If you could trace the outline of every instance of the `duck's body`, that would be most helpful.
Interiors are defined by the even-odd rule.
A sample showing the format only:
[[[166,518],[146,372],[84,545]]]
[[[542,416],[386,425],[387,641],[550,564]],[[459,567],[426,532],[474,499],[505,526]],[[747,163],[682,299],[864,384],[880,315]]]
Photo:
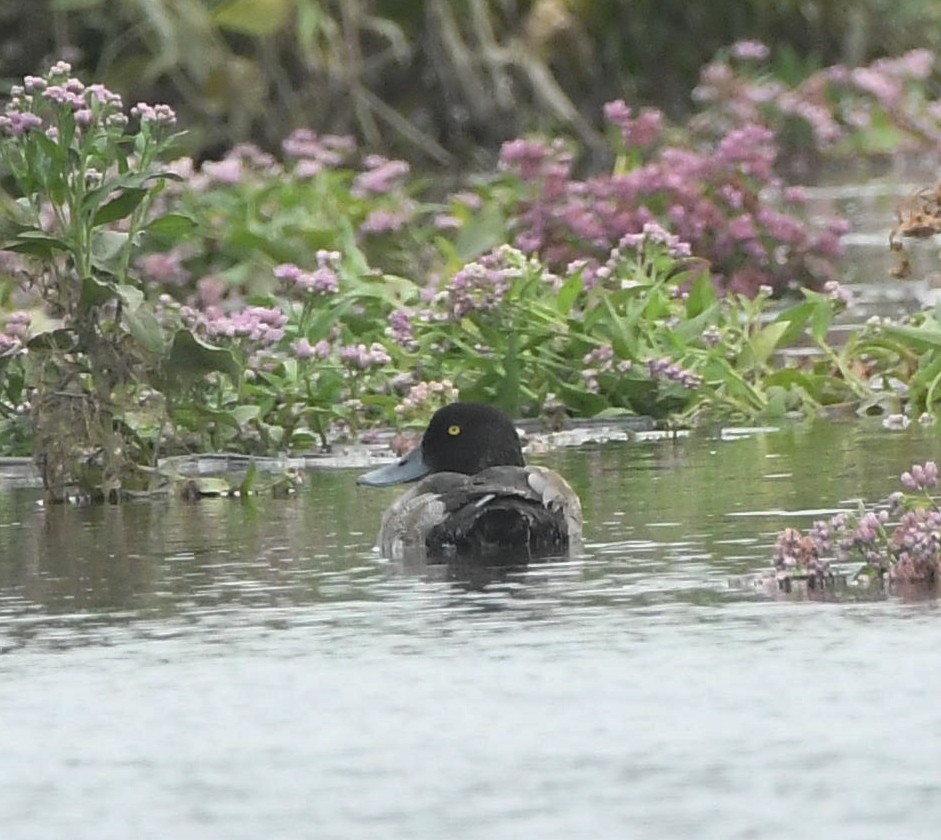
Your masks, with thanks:
[[[424,559],[442,562],[458,556],[496,563],[520,561],[540,556],[564,554],[580,547],[582,518],[580,500],[562,476],[547,468],[525,465],[515,427],[503,412],[488,406],[471,403],[455,403],[437,411],[424,434],[421,444],[401,461],[359,477],[360,483],[381,486],[422,479],[388,508],[383,517],[378,543],[382,554],[392,560]]]

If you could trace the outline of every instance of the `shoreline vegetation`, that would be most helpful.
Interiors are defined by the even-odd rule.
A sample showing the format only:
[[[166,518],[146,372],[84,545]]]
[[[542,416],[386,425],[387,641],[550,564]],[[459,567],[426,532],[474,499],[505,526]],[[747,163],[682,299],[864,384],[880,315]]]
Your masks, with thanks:
[[[177,115],[168,105],[132,105],[100,83],[85,83],[64,60],[14,86],[0,116],[0,157],[6,190],[0,214],[0,284],[4,308],[0,338],[0,455],[32,454],[50,502],[65,500],[73,487],[88,498],[114,500],[150,488],[158,458],[195,452],[300,453],[384,425],[419,428],[436,408],[457,398],[494,402],[519,418],[550,411],[580,417],[648,416],[663,428],[805,416],[833,409],[911,419],[934,410],[941,373],[941,323],[933,310],[897,322],[875,318],[834,347],[829,327],[852,298],[838,275],[845,220],[809,218],[804,192],[785,177],[806,159],[855,160],[894,153],[934,154],[941,145],[941,102],[929,96],[935,56],[924,49],[854,68],[835,64],[789,85],[773,75],[767,46],[748,40],[722,50],[704,68],[692,97],[699,110],[681,126],[656,109],[614,99],[603,106],[607,167],[585,170],[587,148],[564,138],[529,135],[504,142],[496,169],[469,175],[447,193],[404,161],[360,149],[353,137],[297,129],[284,139],[278,156],[245,142],[202,164],[178,155]],[[891,245],[904,258],[903,239],[933,235],[939,214],[926,193],[901,216]],[[800,345],[816,351],[784,358],[779,351]]]

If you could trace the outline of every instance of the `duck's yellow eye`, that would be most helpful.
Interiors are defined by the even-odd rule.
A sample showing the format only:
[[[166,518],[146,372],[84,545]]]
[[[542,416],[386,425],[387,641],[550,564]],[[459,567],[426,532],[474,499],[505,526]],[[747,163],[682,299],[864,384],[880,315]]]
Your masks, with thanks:
[[[448,427],[447,431],[450,436],[456,436],[460,435],[462,430],[460,426],[455,424]]]

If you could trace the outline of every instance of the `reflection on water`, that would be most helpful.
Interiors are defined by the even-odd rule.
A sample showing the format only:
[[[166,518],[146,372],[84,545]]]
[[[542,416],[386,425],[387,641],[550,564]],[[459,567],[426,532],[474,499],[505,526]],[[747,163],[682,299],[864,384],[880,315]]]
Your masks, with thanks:
[[[941,812],[935,773],[941,640],[935,600],[831,604],[777,602],[727,586],[730,577],[767,568],[774,535],[785,524],[807,524],[816,512],[891,493],[901,470],[937,452],[936,429],[889,433],[873,426],[815,424],[744,438],[718,436],[647,444],[614,444],[553,454],[542,459],[568,476],[584,500],[585,556],[515,569],[404,568],[381,561],[371,548],[381,511],[396,493],[357,488],[350,472],[315,473],[297,498],[42,509],[29,491],[0,492],[0,818],[3,838],[450,837],[788,837],[831,834],[843,837],[932,836]]]

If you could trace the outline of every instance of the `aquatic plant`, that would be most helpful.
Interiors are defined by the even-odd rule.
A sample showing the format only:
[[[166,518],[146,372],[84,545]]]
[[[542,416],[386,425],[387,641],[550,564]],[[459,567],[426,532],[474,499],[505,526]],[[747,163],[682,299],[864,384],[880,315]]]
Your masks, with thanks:
[[[119,100],[99,86],[84,86],[59,67],[52,76],[27,80],[5,109],[1,149],[14,177],[0,244],[0,273],[12,302],[0,343],[0,434],[5,451],[35,450],[53,499],[77,480],[93,495],[118,496],[160,455],[219,448],[256,453],[310,448],[385,422],[423,425],[436,406],[456,395],[496,403],[514,413],[536,415],[549,400],[579,417],[619,411],[648,414],[667,424],[811,413],[832,404],[888,413],[932,404],[940,369],[913,348],[933,342],[929,315],[905,325],[873,325],[833,348],[827,332],[850,295],[831,275],[841,227],[834,221],[814,238],[797,211],[800,195],[787,190],[773,173],[774,147],[765,129],[737,129],[705,151],[665,144],[664,116],[614,101],[605,110],[619,155],[611,173],[579,181],[565,143],[519,140],[505,147],[506,171],[428,203],[406,163],[360,152],[350,138],[297,130],[283,144],[283,160],[244,143],[214,162],[162,161],[171,145],[172,114],[142,102],[126,116]],[[818,352],[784,357],[780,351],[799,343]],[[777,300],[774,285],[791,288],[798,300]],[[893,383],[912,377],[908,395]]]
[[[902,473],[900,479],[904,490],[895,492],[884,502],[870,506],[861,503],[857,512],[840,512],[827,520],[816,521],[806,533],[788,527],[778,535],[772,556],[776,580],[781,589],[789,591],[795,582],[803,581],[812,587],[822,588],[833,585],[834,575],[830,560],[843,564],[854,564],[853,580],[882,585],[933,588],[941,581],[941,508],[930,492],[937,489],[939,478],[938,466],[932,460]]]
[[[837,64],[814,71],[793,84],[787,84],[771,65],[771,51],[762,43],[746,42],[721,50],[716,57],[702,68],[693,96],[702,109],[690,122],[689,129],[703,136],[718,139],[744,127],[760,123],[772,129],[791,170],[829,158],[853,158],[857,160],[878,155],[936,151],[941,140],[941,109],[925,83],[934,71],[935,55],[928,49],[913,49],[898,57],[879,58],[867,65],[853,67]]]
[[[0,247],[20,258],[8,275],[20,301],[37,309],[35,319],[7,317],[7,335],[16,324],[15,341],[5,347],[0,401],[5,417],[18,418],[28,402],[34,458],[41,473],[47,500],[60,502],[75,483],[85,494],[117,498],[125,488],[136,465],[148,458],[147,444],[136,434],[132,392],[143,382],[176,374],[181,360],[156,319],[133,268],[144,241],[172,242],[191,222],[181,215],[152,213],[154,201],[173,174],[161,168],[158,160],[173,140],[174,112],[166,106],[138,103],[126,113],[120,97],[100,84],[84,85],[65,62],[57,62],[45,76],[28,76],[13,90],[0,119],[0,157],[13,185],[13,196],[3,206]]]
[[[754,295],[760,286],[769,285],[776,293],[793,292],[803,287],[820,288],[827,280],[836,279],[835,262],[841,253],[840,236],[847,228],[841,219],[813,225],[802,215],[803,193],[787,187],[774,171],[779,149],[774,132],[757,122],[734,127],[716,141],[700,148],[688,143],[663,144],[663,114],[648,108],[636,113],[621,100],[605,105],[605,116],[611,127],[616,161],[612,171],[584,179],[575,176],[573,155],[564,143],[521,139],[504,144],[500,166],[519,179],[515,187],[522,199],[506,210],[516,246],[525,252],[538,255],[556,270],[574,259],[584,259],[594,266],[625,236],[640,234],[648,223],[657,223],[687,243],[693,255],[708,261],[714,280],[722,289]]]

